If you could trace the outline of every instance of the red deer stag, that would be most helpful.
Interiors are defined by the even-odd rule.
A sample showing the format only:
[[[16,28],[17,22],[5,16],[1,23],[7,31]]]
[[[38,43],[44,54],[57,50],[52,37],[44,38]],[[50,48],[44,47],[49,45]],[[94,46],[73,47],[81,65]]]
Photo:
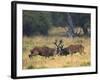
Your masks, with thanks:
[[[55,49],[47,47],[37,47],[33,48],[30,52],[32,53],[30,54],[29,55],[30,59],[32,56],[38,55],[47,57],[55,55],[54,54]]]
[[[38,55],[47,57],[52,56],[58,54],[59,54],[59,45],[62,43],[57,44],[57,40],[55,40],[54,44],[56,45],[56,49],[47,47],[36,47],[31,50],[30,49],[31,54],[29,54],[29,58],[31,58],[33,56]]]
[[[86,53],[84,51],[84,46],[80,44],[74,45],[70,45],[67,47],[63,48],[64,45],[62,39],[61,42],[60,49],[61,55],[65,55],[66,54],[67,55],[69,54],[74,55],[72,54],[79,52],[82,56],[82,53]]]
[[[82,53],[86,53],[84,51],[84,46],[80,44],[76,44],[78,45],[71,45],[67,47],[69,54],[74,55],[72,54],[79,52],[82,56]]]

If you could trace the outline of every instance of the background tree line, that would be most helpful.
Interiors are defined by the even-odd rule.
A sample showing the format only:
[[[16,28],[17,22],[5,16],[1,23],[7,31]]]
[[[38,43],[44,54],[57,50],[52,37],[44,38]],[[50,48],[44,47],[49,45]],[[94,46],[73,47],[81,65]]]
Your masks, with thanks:
[[[48,35],[48,30],[52,27],[60,27],[58,26],[65,28],[65,27],[69,27],[69,31],[70,29],[69,33],[72,33],[70,34],[75,36],[75,33],[73,31],[74,28],[78,26],[82,28],[84,33],[84,36],[90,36],[89,34],[91,33],[88,31],[88,27],[90,30],[90,19],[91,21],[90,16],[91,18],[90,14],[84,13],[75,13],[59,12],[55,12],[39,11],[35,11],[23,10],[23,35],[26,36],[32,36],[40,34],[46,36]]]

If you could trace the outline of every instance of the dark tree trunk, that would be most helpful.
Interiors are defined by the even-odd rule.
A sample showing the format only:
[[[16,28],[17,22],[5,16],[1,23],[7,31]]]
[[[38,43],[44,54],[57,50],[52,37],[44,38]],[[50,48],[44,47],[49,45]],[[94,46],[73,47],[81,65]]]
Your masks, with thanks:
[[[68,32],[67,32],[69,37],[72,37],[73,39],[74,35],[74,27],[71,15],[69,14],[71,13],[67,13],[67,19],[69,28],[68,26]]]
[[[82,28],[83,28],[84,35],[87,36],[88,36],[88,27],[83,26]]]

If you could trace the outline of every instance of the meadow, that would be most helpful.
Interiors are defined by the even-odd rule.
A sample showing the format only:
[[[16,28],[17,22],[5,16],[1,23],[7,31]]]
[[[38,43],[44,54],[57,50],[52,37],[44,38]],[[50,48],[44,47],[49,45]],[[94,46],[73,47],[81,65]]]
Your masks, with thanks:
[[[60,27],[58,28],[54,28],[49,31],[49,36],[44,36],[38,35],[29,37],[25,36],[23,38],[23,46],[22,61],[22,68],[25,69],[34,69],[49,68],[60,68],[64,67],[62,68],[73,67],[88,66],[92,65],[91,64],[91,60],[90,62],[91,56],[91,51],[90,53],[91,49],[90,51],[91,47],[91,43],[89,42],[91,42],[89,37],[81,37],[69,38],[64,35],[65,33],[64,29]],[[61,40],[62,39],[64,43],[64,47],[66,47],[72,44],[82,44],[84,47],[85,54],[80,55],[78,52],[73,55],[70,55],[70,54],[66,56],[66,55],[61,56],[60,54],[60,56],[58,55],[47,57],[38,55],[34,56],[30,59],[28,55],[30,54],[30,50],[34,48],[35,47],[41,47],[46,46],[52,48],[56,48],[56,47],[53,43],[56,39],[59,40]]]

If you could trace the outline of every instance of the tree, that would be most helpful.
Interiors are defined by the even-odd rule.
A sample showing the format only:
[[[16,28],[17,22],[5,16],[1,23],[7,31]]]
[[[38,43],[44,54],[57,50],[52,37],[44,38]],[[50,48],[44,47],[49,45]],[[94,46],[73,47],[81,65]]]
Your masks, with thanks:
[[[48,34],[48,30],[52,27],[59,27],[59,26],[64,28],[66,31],[66,35],[67,33],[69,37],[72,37],[79,36],[75,34],[74,30],[77,26],[83,29],[84,35],[85,36],[89,36],[91,31],[89,30],[91,25],[90,24],[90,19],[91,21],[90,16],[90,14],[86,13],[77,13],[61,12],[56,12],[40,11],[35,11],[27,10],[23,10],[23,35],[27,36],[42,35],[47,36]],[[67,26],[68,30],[67,32],[66,28]]]
[[[51,20],[50,13],[46,12],[30,11],[23,11],[23,34],[29,36],[41,34],[44,35],[48,35],[48,30],[52,24],[50,18]]]

